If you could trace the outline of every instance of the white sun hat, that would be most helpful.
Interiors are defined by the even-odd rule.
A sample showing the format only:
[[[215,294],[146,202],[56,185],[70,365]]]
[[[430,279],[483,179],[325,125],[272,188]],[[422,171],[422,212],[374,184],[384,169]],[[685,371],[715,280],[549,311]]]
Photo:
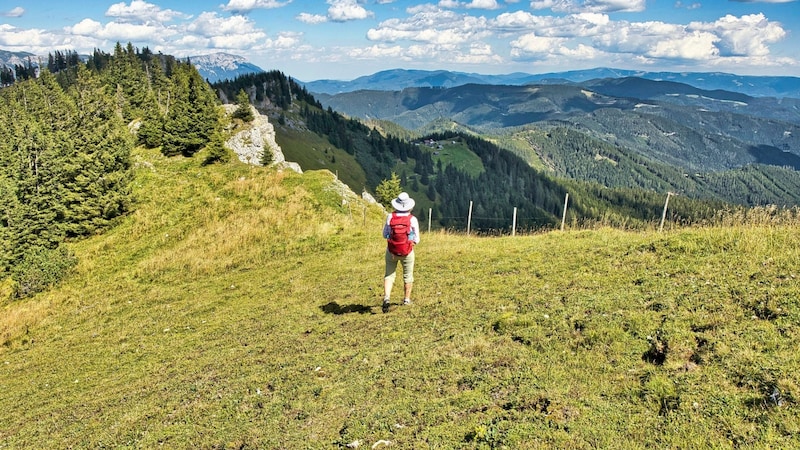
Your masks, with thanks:
[[[394,209],[399,212],[404,212],[411,211],[415,205],[415,201],[405,192],[403,192],[398,195],[398,197],[392,200],[391,204]]]

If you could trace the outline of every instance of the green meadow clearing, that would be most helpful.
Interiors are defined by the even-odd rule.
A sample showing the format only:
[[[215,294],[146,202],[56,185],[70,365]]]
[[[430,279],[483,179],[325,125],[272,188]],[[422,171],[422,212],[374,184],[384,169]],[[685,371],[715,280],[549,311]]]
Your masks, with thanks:
[[[327,170],[298,174],[234,164],[201,168],[199,162],[137,149],[136,210],[105,234],[70,244],[79,261],[73,273],[55,289],[24,300],[0,299],[0,448],[336,449],[341,448],[450,449],[799,448],[800,356],[800,234],[796,225],[767,209],[759,217],[728,219],[715,226],[627,231],[603,228],[487,238],[448,232],[426,233],[418,247],[414,305],[402,307],[399,282],[388,315],[381,312],[384,243],[379,236],[384,212],[345,192]]]

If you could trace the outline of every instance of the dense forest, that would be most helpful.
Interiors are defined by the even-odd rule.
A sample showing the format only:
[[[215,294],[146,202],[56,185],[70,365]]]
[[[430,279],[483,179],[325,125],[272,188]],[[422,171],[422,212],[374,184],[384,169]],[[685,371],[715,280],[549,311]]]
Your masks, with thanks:
[[[221,125],[216,96],[190,62],[117,44],[113,54],[96,51],[84,64],[73,54],[50,55],[48,69],[39,71],[38,76],[21,76],[0,92],[0,199],[0,279],[15,279],[17,295],[24,296],[37,292],[58,279],[75,261],[62,244],[67,240],[102,232],[118,218],[131,210],[133,202],[129,187],[132,177],[131,151],[137,144],[161,149],[164,154],[191,156],[210,144],[221,143]],[[17,74],[28,73],[26,68],[18,68]],[[138,134],[131,134],[129,127],[138,128]]]

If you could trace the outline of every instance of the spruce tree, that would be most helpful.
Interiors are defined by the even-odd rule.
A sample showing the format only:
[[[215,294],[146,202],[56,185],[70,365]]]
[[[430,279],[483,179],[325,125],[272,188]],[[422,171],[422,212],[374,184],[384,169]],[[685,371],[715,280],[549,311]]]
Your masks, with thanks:
[[[400,180],[396,173],[392,171],[390,179],[385,179],[375,188],[376,200],[387,208],[391,206],[391,200],[401,193],[402,191]]]
[[[236,119],[239,119],[245,122],[251,122],[254,120],[254,116],[252,112],[248,94],[246,93],[244,89],[240,89],[236,97],[237,109],[233,112],[232,117]]]
[[[78,106],[73,135],[76,142],[73,152],[65,163],[65,170],[63,183],[66,189],[65,196],[60,205],[65,231],[68,236],[84,235],[106,227],[109,221],[127,211],[130,203],[129,185],[132,175],[130,157],[133,145],[132,138],[108,94],[108,86],[86,69],[81,67],[78,72],[78,81],[72,93]]]
[[[191,156],[208,144],[213,134],[221,130],[217,99],[210,87],[202,78],[195,68],[188,63],[181,63],[174,67],[172,78],[172,99],[164,121],[164,131],[162,145],[162,152],[168,156],[178,155]]]

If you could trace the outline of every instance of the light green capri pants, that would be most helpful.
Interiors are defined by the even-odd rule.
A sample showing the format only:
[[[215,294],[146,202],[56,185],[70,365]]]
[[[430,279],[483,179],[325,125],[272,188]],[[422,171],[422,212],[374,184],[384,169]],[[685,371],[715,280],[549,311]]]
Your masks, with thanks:
[[[402,263],[403,273],[403,280],[405,284],[409,284],[413,283],[414,279],[413,275],[415,258],[415,252],[412,250],[406,257],[394,255],[387,250],[385,254],[385,280],[390,282],[393,286],[396,277],[396,273],[398,262]]]

